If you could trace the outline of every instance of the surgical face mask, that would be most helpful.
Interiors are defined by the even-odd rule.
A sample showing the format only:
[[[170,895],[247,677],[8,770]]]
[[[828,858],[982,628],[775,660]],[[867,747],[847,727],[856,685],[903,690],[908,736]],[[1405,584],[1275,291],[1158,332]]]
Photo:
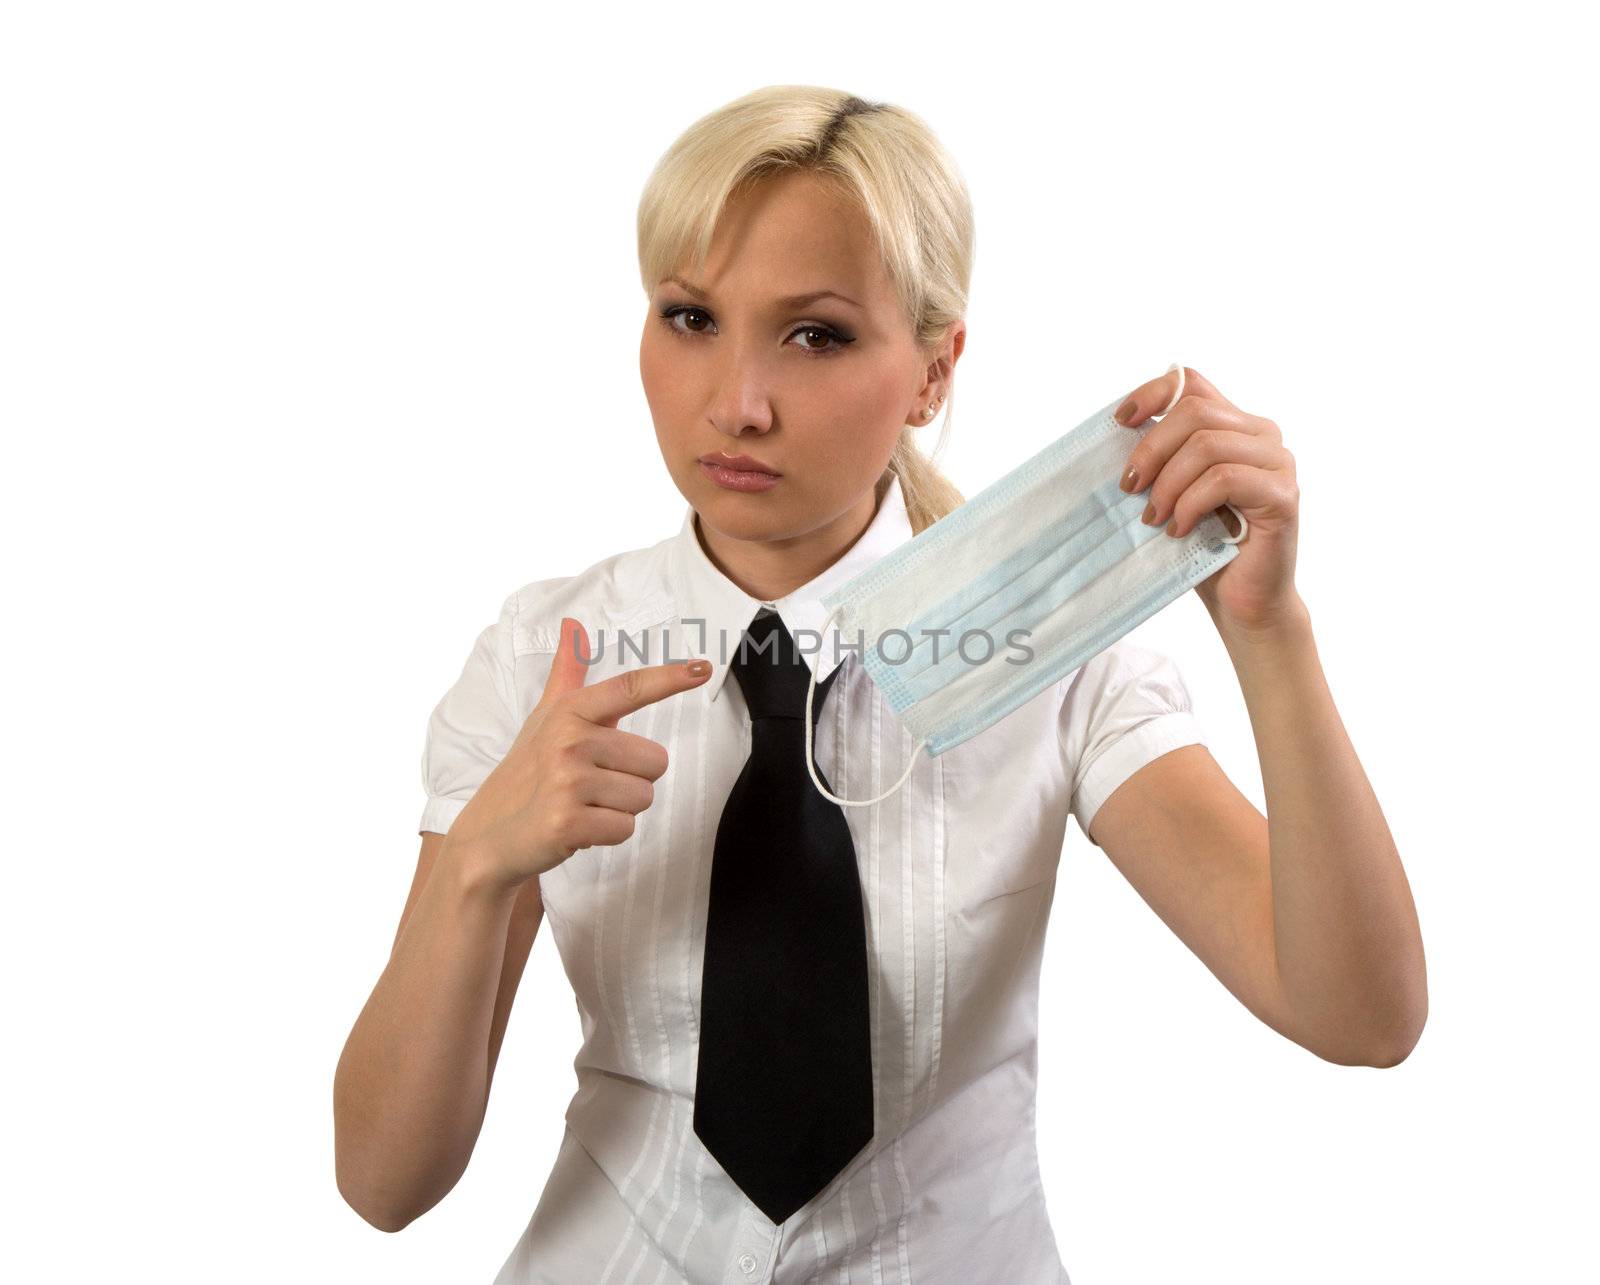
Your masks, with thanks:
[[[806,696],[806,766],[819,792],[839,805],[862,806],[885,799],[905,783],[921,748],[934,757],[978,734],[1106,648],[1237,556],[1248,523],[1231,503],[1240,530],[1233,536],[1214,511],[1179,539],[1141,520],[1148,492],[1125,494],[1119,486],[1129,455],[1154,423],[1130,429],[1113,419],[1119,398],[821,600],[830,611],[821,632],[834,620],[905,727],[920,739],[899,782],[872,799],[847,800],[833,794],[819,781],[812,756],[814,671]],[[1183,393],[1182,366],[1177,388],[1163,415]]]

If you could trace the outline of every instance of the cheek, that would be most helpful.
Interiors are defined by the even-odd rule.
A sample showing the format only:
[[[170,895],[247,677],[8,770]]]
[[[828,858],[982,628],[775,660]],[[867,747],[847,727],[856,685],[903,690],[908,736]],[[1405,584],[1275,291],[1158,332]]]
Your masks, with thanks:
[[[682,418],[673,409],[674,394],[671,385],[672,363],[663,360],[658,341],[647,334],[641,343],[639,359],[641,382],[649,409],[656,440],[670,472],[674,472],[677,426]]]
[[[678,418],[670,413],[662,414],[654,414],[654,433],[659,451],[670,475],[681,483],[685,475],[685,459],[694,452],[690,451],[681,431],[677,428]]]
[[[659,337],[647,329],[641,340],[640,351],[640,371],[642,384],[647,398],[651,405],[657,405],[668,397],[667,386],[670,380],[671,365],[664,358]]]
[[[680,348],[687,345],[662,331],[658,323],[650,322],[640,344],[640,375],[647,402],[659,416],[680,413],[682,408],[702,394],[697,386],[692,363],[688,362]]]
[[[827,394],[837,407],[859,422],[875,422],[895,413],[895,408],[905,394],[906,380],[897,365],[885,362],[871,364],[859,363],[839,370],[836,377],[826,381]]]
[[[891,450],[900,430],[906,397],[906,381],[897,370],[861,372],[843,380],[833,389],[829,408],[828,421],[837,426],[841,450],[856,456],[885,455]]]

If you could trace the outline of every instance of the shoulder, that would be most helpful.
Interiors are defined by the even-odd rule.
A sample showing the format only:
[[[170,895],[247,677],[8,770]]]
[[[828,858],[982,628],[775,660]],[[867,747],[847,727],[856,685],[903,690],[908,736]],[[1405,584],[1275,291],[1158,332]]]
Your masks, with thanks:
[[[1088,719],[1112,705],[1156,701],[1164,708],[1191,708],[1189,694],[1175,661],[1163,652],[1134,642],[1124,637],[1095,655],[1064,679],[1062,690],[1064,711]]]
[[[642,629],[671,618],[676,609],[667,566],[671,538],[653,544],[611,554],[574,573],[530,581],[513,590],[502,603],[501,620],[514,656],[543,652],[554,653],[559,644],[561,619],[566,615],[581,622],[592,639],[600,628],[609,632]]]
[[[1100,652],[1064,679],[1058,726],[1063,752],[1079,774],[1089,769],[1096,760],[1122,743],[1118,754],[1134,755],[1136,742],[1151,747],[1174,738],[1201,739],[1189,689],[1175,661],[1165,653],[1123,638]]]
[[[1065,680],[1059,725],[1062,750],[1071,782],[1072,810],[1087,834],[1095,814],[1106,797],[1144,764],[1179,746],[1205,742],[1204,730],[1194,712],[1190,693],[1176,662],[1166,654],[1123,638],[1096,655]]]

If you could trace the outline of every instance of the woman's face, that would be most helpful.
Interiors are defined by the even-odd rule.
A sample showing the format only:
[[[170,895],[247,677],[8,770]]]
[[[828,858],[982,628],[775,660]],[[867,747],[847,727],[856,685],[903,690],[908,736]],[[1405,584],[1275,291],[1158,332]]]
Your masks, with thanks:
[[[796,172],[768,179],[729,203],[716,231],[703,279],[656,283],[639,350],[642,380],[665,462],[674,482],[701,519],[702,531],[741,541],[786,541],[835,528],[857,537],[875,509],[874,485],[883,474],[902,425],[926,423],[921,410],[945,392],[940,363],[918,349],[860,214],[812,173]],[[742,487],[730,485],[701,460],[747,455],[779,476]],[[809,302],[785,301],[820,291],[834,292]]]

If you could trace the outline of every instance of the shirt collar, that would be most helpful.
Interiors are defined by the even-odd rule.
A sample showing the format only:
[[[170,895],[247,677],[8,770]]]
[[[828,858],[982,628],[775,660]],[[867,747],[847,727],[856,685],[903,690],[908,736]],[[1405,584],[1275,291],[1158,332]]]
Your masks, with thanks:
[[[765,601],[749,596],[710,561],[695,530],[695,509],[688,505],[680,530],[670,542],[669,554],[679,619],[685,624],[681,645],[688,655],[702,654],[712,663],[712,676],[703,684],[713,702],[718,698],[745,628],[763,606],[776,610],[820,683],[843,657],[836,623],[830,623],[818,649],[815,640],[828,613],[819,600],[913,536],[898,477],[893,474],[867,530],[833,563],[804,585],[775,600]],[[812,631],[802,639],[800,629]]]

